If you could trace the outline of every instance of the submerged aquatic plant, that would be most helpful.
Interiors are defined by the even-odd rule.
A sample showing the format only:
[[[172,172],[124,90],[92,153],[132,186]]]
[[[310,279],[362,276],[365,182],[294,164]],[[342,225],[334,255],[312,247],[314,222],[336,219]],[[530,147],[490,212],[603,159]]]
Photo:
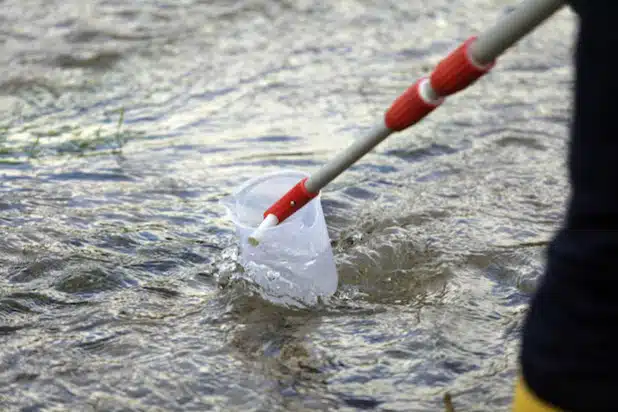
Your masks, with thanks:
[[[0,125],[0,163],[21,163],[49,156],[95,156],[112,154],[116,155],[121,154],[123,149],[130,140],[137,139],[144,135],[144,132],[124,128],[125,108],[122,107],[112,113],[118,113],[118,119],[113,130],[102,126],[96,126],[64,125],[51,129],[42,130],[34,124],[27,124],[19,126],[10,124]]]
[[[116,151],[121,152],[122,150],[123,145],[124,147],[125,140],[122,134],[121,135],[121,130],[124,120],[124,115],[125,111],[124,107],[119,108],[119,113],[120,115],[117,124],[117,128],[115,136],[117,147]]]
[[[452,402],[452,398],[451,394],[447,392],[448,393],[445,393],[443,398],[445,406],[445,412],[455,412],[455,409]]]

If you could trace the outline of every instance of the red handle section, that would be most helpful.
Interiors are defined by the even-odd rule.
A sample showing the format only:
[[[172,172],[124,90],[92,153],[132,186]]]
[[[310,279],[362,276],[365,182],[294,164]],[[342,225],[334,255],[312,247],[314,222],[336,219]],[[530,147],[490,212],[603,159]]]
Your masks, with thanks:
[[[385,123],[388,128],[394,131],[400,131],[405,129],[418,122],[437,107],[440,104],[434,104],[426,102],[421,95],[419,87],[424,79],[420,79],[395,100],[385,115]]]
[[[268,209],[264,213],[264,218],[273,213],[278,219],[279,223],[285,220],[299,209],[306,205],[310,201],[318,195],[318,193],[313,193],[308,191],[305,186],[306,178],[304,178],[291,189],[281,198]]]
[[[470,45],[476,40],[475,36],[470,38],[451,53],[438,64],[430,77],[431,85],[434,91],[441,96],[448,96],[466,88],[493,68],[495,61],[481,67],[471,60],[468,51]]]

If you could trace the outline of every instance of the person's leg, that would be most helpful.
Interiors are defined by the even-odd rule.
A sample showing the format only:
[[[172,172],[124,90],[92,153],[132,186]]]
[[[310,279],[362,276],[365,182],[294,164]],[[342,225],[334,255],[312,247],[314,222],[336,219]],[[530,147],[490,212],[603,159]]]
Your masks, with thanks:
[[[618,342],[613,337],[614,328],[618,328],[618,71],[614,65],[614,54],[618,52],[618,0],[581,0],[571,2],[581,19],[577,44],[574,113],[569,151],[569,170],[572,190],[565,222],[548,249],[546,272],[531,302],[522,337],[521,366],[526,388],[539,399],[565,410],[576,412],[618,411]]]

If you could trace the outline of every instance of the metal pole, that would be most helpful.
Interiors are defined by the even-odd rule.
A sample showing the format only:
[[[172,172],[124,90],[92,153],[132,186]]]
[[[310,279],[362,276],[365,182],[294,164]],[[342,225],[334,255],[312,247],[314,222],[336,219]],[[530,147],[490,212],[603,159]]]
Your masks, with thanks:
[[[429,78],[423,78],[419,80],[398,97],[386,113],[382,122],[376,125],[368,135],[358,140],[313,174],[307,179],[300,182],[263,213],[265,219],[249,240],[257,245],[262,234],[269,228],[277,225],[318,195],[319,191],[390,135],[406,129],[419,121],[440,105],[446,97],[466,88],[492,69],[496,58],[564,6],[565,2],[561,0],[524,0],[519,7],[506,15],[490,28],[476,37],[471,37],[439,63]]]
[[[470,53],[472,58],[478,63],[482,65],[489,63],[505,52],[505,51],[547,19],[565,5],[564,0],[526,0],[517,8],[508,14],[493,26],[480,35],[470,47]]]
[[[476,63],[481,66],[488,64],[493,61],[519,40],[534,29],[564,5],[564,0],[526,0],[516,9],[504,17],[492,27],[479,36],[471,43],[469,48],[470,58]],[[309,177],[305,184],[306,189],[310,192],[318,192],[335,178],[394,132],[382,123],[375,126],[369,134],[363,138],[358,140]],[[428,90],[428,99],[437,103],[438,98]]]
[[[359,159],[394,132],[383,125],[376,125],[371,132],[364,138],[356,141],[344,151],[339,153],[337,156],[309,177],[305,184],[306,189],[310,192],[318,192],[325,186],[353,164]]]

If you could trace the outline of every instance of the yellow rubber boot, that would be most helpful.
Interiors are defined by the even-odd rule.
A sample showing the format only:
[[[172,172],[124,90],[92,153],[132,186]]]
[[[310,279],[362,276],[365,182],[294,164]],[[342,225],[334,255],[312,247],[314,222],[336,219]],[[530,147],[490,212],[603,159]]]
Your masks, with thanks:
[[[519,378],[516,383],[513,404],[512,412],[562,412],[562,410],[554,407],[537,397],[528,387],[522,378]]]

